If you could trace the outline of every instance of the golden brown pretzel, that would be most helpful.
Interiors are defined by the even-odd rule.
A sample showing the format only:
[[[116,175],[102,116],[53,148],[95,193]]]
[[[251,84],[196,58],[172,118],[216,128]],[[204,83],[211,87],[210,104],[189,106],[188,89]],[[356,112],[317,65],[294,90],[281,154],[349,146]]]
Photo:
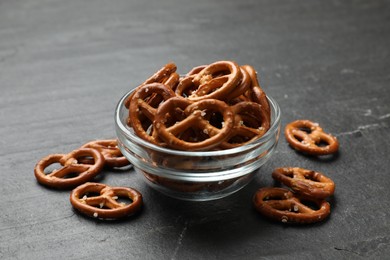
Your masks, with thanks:
[[[324,132],[322,128],[318,124],[308,120],[298,120],[288,124],[285,129],[285,136],[288,143],[295,149],[306,153],[312,155],[324,155],[336,153],[338,150],[339,145],[337,139],[333,136]],[[320,145],[322,144],[327,144],[324,146]]]
[[[266,112],[268,117],[270,118],[270,106],[266,95],[259,83],[256,70],[251,66],[249,65],[244,65],[240,67],[243,68],[249,75],[251,79],[251,88],[247,91],[246,96],[251,100],[260,104]]]
[[[154,83],[161,83],[168,82],[169,87],[173,88],[171,87],[176,84],[175,79],[177,78],[178,74],[172,76],[172,74],[175,74],[177,68],[175,64],[173,63],[168,63],[150,77],[136,88],[139,88],[147,84]],[[127,108],[129,108],[131,99],[135,92],[133,92],[133,94],[129,96],[125,102],[126,109]]]
[[[157,144],[163,145],[156,134],[155,130],[151,128],[153,123],[158,106],[163,102],[175,96],[173,90],[161,83],[151,83],[143,86],[139,88],[135,91],[133,96],[130,102],[129,111],[129,121],[130,121],[135,133],[141,138],[152,143]]]
[[[232,86],[230,90],[226,89],[221,89],[227,91],[225,95],[225,92],[221,92],[223,95],[215,97],[215,96],[206,93],[204,97],[193,98],[200,93],[201,93],[200,88],[204,87],[204,91],[209,91],[211,92],[215,90],[220,81],[226,80],[226,72],[221,70],[220,74],[214,75],[207,75],[203,76],[206,80],[210,80],[210,85],[216,88],[214,89],[208,87],[210,86],[199,86],[199,84],[196,80],[196,77],[206,69],[208,65],[203,65],[194,68],[180,81],[175,91],[178,96],[182,96],[191,100],[199,100],[205,98],[214,98],[228,102],[246,92],[251,85],[251,80],[248,73],[244,69],[240,68],[239,69],[241,76],[239,81],[236,85]],[[222,91],[219,88],[218,91]],[[212,82],[214,79],[214,83]]]
[[[159,70],[145,81],[142,85],[146,85],[145,84],[162,82],[168,78],[169,78],[172,73],[176,72],[177,68],[177,66],[173,63],[169,63],[165,65]]]
[[[236,104],[231,107],[233,112],[235,116],[233,128],[228,138],[221,144],[221,148],[226,149],[232,148],[244,145],[262,136],[267,132],[270,127],[270,122],[267,116],[265,111],[259,103],[243,101]]]
[[[90,182],[79,186],[73,190],[70,196],[70,201],[73,207],[80,211],[82,213],[88,216],[101,219],[118,219],[132,215],[138,212],[142,206],[142,195],[137,190],[126,187],[111,187],[107,185],[99,183],[90,183]],[[132,200],[130,204],[121,203],[117,200],[121,197]],[[88,196],[92,194],[97,196]]]
[[[195,101],[197,100],[214,98],[215,99],[223,100],[226,96],[232,92],[239,83],[242,77],[242,73],[238,64],[232,61],[219,61],[209,65],[202,70],[197,74],[194,75],[193,82],[197,87],[188,98]]]
[[[97,150],[104,156],[105,160],[105,165],[109,167],[123,167],[129,165],[130,163],[122,154],[118,147],[118,144],[116,139],[110,139],[106,140],[98,140],[89,142],[83,145],[81,148],[92,148]],[[85,163],[89,163],[89,160],[82,160],[79,162]]]
[[[272,176],[274,179],[281,182],[292,189],[292,190],[301,195],[318,199],[324,199],[334,194],[335,186],[334,182],[329,178],[322,174],[318,172],[301,168],[295,167],[286,167],[284,168],[278,168],[273,171]]]
[[[206,65],[201,65],[199,66],[194,67],[185,75],[188,76],[189,76],[197,74],[202,70],[208,66]]]
[[[330,213],[330,206],[328,202],[324,200],[319,200],[311,198],[301,198],[297,195],[295,195],[289,190],[282,188],[262,188],[256,192],[253,198],[253,202],[255,209],[263,215],[274,220],[285,223],[292,223],[307,224],[321,221],[327,217]],[[316,205],[314,209],[308,206]]]
[[[231,108],[223,101],[212,99],[204,99],[191,104],[188,100],[180,97],[176,97],[168,100],[161,105],[158,109],[155,118],[154,127],[160,136],[169,147],[181,150],[203,150],[210,149],[219,145],[229,134],[232,129],[234,121],[234,116]],[[186,132],[189,129],[199,129],[207,137],[200,140],[186,141],[181,138],[181,134]],[[177,108],[184,110],[185,118],[173,121],[167,120],[167,116],[172,115],[172,112]],[[222,116],[216,120],[219,125],[212,125],[214,115],[218,115]]]
[[[242,77],[239,83],[233,90],[232,92],[227,95],[224,99],[225,100],[228,102],[240,96],[246,92],[251,86],[251,80],[250,76],[246,70],[241,67],[240,68],[240,72],[241,70]]]
[[[37,163],[34,169],[35,176],[39,183],[53,188],[62,189],[72,188],[93,179],[102,169],[105,163],[103,155],[97,150],[89,148],[82,148],[73,151],[68,154],[54,154],[46,156]],[[46,174],[45,169],[49,166],[58,162],[62,167],[54,170],[50,173]],[[93,164],[81,164],[78,162],[84,158],[92,158],[93,158]]]
[[[174,91],[176,89],[177,85],[178,84],[180,79],[180,75],[178,73],[174,72],[168,77],[162,81],[163,84],[170,88]]]
[[[198,86],[193,82],[195,75],[188,75],[190,76],[185,76],[185,77],[181,79],[177,86],[175,90],[176,95],[182,97],[187,98],[192,95],[193,92],[197,90]]]

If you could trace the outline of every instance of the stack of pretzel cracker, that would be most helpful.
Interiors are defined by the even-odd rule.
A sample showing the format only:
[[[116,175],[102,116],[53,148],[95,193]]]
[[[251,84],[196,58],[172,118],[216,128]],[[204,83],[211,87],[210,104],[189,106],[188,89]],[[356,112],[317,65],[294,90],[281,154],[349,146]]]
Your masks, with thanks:
[[[269,103],[266,95],[259,85],[256,71],[252,66],[246,65],[241,66],[232,61],[218,61],[208,65],[197,66],[183,76],[178,75],[176,65],[172,63],[167,64],[134,90],[126,101],[125,106],[129,109],[128,124],[134,131],[136,135],[145,140],[156,145],[177,150],[196,151],[228,149],[244,145],[264,135],[270,127],[271,120]]]

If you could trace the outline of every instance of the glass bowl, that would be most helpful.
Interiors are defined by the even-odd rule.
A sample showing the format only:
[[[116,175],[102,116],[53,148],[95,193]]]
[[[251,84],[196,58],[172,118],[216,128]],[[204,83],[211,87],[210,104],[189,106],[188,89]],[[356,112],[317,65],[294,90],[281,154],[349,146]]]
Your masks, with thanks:
[[[196,201],[204,201],[217,199],[225,197],[236,192],[248,184],[258,172],[260,167],[270,159],[277,145],[280,132],[280,119],[281,113],[278,103],[272,98],[268,96],[271,112],[271,127],[264,136],[248,144],[231,149],[214,151],[184,151],[164,148],[148,142],[138,137],[134,132],[132,128],[127,125],[128,110],[124,104],[126,100],[134,90],[123,96],[117,105],[115,113],[115,122],[119,148],[123,154],[131,163],[138,174],[153,188],[167,195],[178,199]]]

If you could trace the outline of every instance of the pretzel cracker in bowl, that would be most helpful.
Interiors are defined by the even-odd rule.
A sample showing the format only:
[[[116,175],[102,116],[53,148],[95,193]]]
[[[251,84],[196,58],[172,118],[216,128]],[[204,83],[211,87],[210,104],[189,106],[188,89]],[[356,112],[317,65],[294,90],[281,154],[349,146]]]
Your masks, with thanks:
[[[261,167],[272,155],[278,142],[280,131],[280,109],[276,101],[265,94],[252,74],[248,72],[248,68],[231,61],[221,61],[197,67],[180,77],[176,84],[167,85],[157,81],[166,88],[165,92],[171,94],[163,96],[157,92],[153,93],[149,87],[157,82],[143,83],[126,94],[118,103],[115,114],[115,118],[118,146],[123,154],[133,165],[135,169],[150,186],[168,195],[179,199],[200,201],[221,198],[238,191],[251,181]],[[150,94],[140,95],[146,92]]]

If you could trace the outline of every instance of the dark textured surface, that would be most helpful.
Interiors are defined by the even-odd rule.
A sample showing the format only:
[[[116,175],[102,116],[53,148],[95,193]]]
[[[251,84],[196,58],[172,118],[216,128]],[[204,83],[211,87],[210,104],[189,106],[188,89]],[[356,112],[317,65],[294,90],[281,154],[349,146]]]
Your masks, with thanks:
[[[257,1],[174,0],[162,1],[68,1],[50,0],[22,1],[0,0],[0,198],[0,259],[230,259],[269,259],[358,258],[385,259],[390,253],[390,180],[389,175],[390,131],[390,14],[389,1]],[[66,153],[93,139],[114,137],[114,109],[121,96],[167,62],[174,61],[183,73],[194,66],[224,59],[235,60],[241,64],[252,64],[258,70],[264,90],[278,101],[282,109],[282,126],[293,120],[304,118],[319,122],[325,129],[338,137],[341,149],[338,157],[327,160],[308,158],[291,150],[282,136],[276,153],[253,182],[236,194],[222,200],[200,203],[178,201],[164,196],[152,190],[131,170],[123,172],[107,171],[99,181],[112,185],[133,186],[143,193],[145,206],[140,214],[125,221],[107,223],[83,217],[73,210],[69,202],[69,191],[55,191],[37,185],[33,173],[34,164],[49,153]],[[321,171],[333,179],[337,185],[330,218],[322,223],[308,226],[288,226],[267,221],[252,209],[251,199],[257,188],[273,185],[271,171],[278,166],[297,166]]]

